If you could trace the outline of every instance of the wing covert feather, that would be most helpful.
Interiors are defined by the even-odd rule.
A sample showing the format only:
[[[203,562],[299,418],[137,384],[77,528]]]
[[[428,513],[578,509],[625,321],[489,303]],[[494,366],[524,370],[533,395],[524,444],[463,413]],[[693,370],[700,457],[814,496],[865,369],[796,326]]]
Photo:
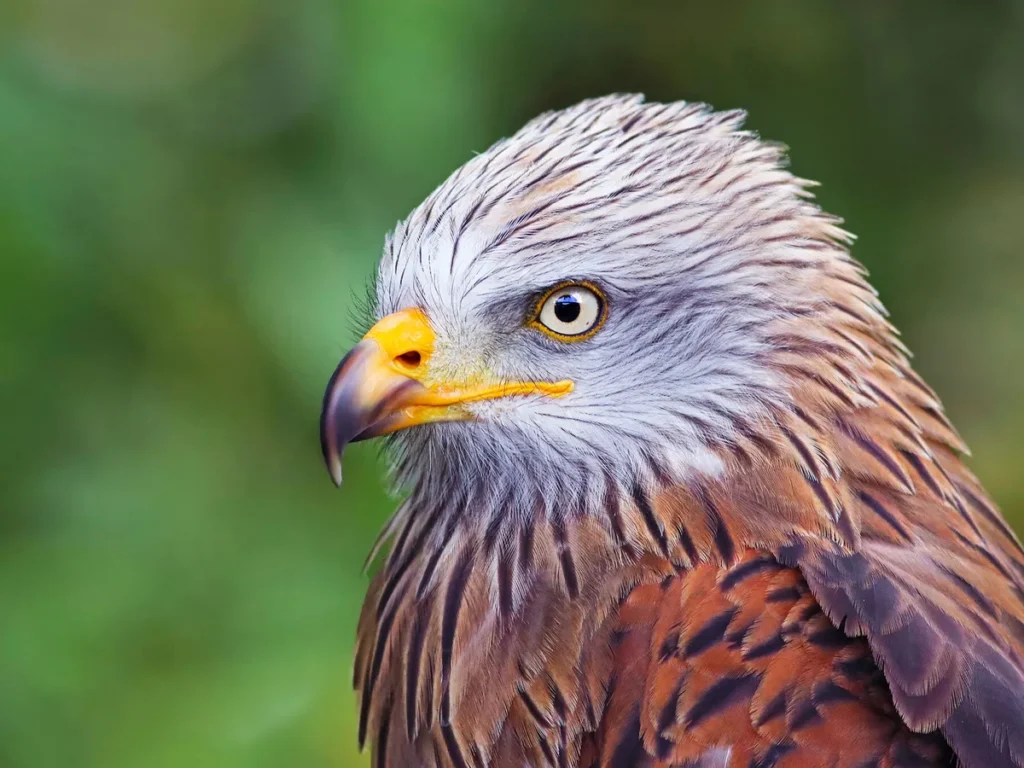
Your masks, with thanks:
[[[784,566],[768,553],[745,549],[728,569],[704,563],[660,583],[638,586],[627,597],[618,616],[615,668],[609,688],[607,713],[597,735],[595,766],[647,765],[654,767],[711,765],[796,767],[876,765],[882,767],[951,765],[952,755],[940,733],[916,734],[907,727],[894,708],[883,677],[864,639],[846,637],[823,613],[798,570]]]

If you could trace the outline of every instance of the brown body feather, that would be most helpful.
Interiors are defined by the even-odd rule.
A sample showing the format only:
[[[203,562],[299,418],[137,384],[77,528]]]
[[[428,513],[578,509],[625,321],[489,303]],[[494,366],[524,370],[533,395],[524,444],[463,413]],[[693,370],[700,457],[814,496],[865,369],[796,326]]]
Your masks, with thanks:
[[[663,481],[654,490],[618,477],[602,477],[603,510],[580,510],[573,499],[537,499],[535,511],[515,507],[484,517],[470,490],[456,498],[429,498],[415,489],[389,528],[393,549],[374,579],[361,617],[354,680],[362,701],[361,732],[380,766],[766,766],[944,765],[956,759],[967,768],[1024,767],[1024,555],[1019,542],[959,457],[965,450],[932,391],[915,374],[856,262],[835,241],[842,235],[830,219],[817,215],[803,218],[799,253],[782,261],[766,258],[759,268],[801,284],[805,303],[781,307],[763,364],[788,378],[789,400],[755,422],[735,424],[734,438],[714,444],[726,471],[678,482],[651,457],[650,475]]]
[[[609,715],[589,744],[586,766],[691,766],[725,751],[733,766],[936,766],[952,764],[950,748],[938,733],[914,734],[896,713],[885,682],[863,638],[849,638],[828,620],[797,570],[782,566],[771,554],[744,549],[729,569],[706,563],[661,583],[634,588],[620,610],[616,630],[615,660],[607,708]]]
[[[909,368],[889,326],[870,310],[874,301],[852,260],[834,262],[811,317],[796,317],[778,327],[779,353],[769,362],[793,376],[793,404],[763,423],[742,425],[743,440],[719,447],[728,469],[722,476],[645,492],[608,479],[604,516],[578,516],[569,508],[532,516],[510,515],[485,528],[472,513],[473,499],[409,499],[395,524],[393,550],[374,580],[360,625],[355,681],[362,698],[362,735],[371,743],[377,765],[729,765],[946,765],[954,752],[969,767],[1024,765],[1024,554],[1015,536],[958,457],[963,448],[934,395]]]

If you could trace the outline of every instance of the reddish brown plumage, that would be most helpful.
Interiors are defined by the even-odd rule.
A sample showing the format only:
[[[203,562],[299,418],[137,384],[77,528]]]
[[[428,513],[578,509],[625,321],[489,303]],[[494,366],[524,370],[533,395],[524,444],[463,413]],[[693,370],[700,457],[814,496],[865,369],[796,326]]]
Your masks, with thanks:
[[[850,638],[835,628],[821,610],[798,571],[783,566],[769,553],[744,549],[728,569],[705,563],[660,583],[634,588],[619,611],[614,666],[607,711],[622,714],[607,718],[595,736],[589,754],[595,766],[637,765],[668,766],[693,764],[727,744],[732,765],[779,766],[950,765],[950,748],[938,734],[919,735],[910,731],[895,712],[885,681],[862,638]]]
[[[814,325],[799,317],[779,325],[780,344],[792,350],[770,361],[793,375],[793,406],[741,430],[750,438],[719,447],[728,469],[720,478],[618,495],[610,480],[606,515],[510,518],[482,531],[472,515],[440,514],[440,509],[472,509],[472,499],[412,499],[396,525],[394,549],[372,585],[360,626],[355,681],[363,700],[363,730],[379,765],[699,765],[790,766],[947,764],[951,747],[966,766],[1020,765],[1024,754],[1020,690],[1024,633],[1024,558],[1018,541],[959,458],[962,447],[931,390],[910,370],[884,321],[856,309],[859,287],[842,282],[849,294],[820,302]]]
[[[762,366],[786,379],[788,395],[711,445],[725,471],[675,477],[651,453],[645,475],[657,479],[656,487],[609,474],[598,480],[604,508],[581,511],[574,499],[537,499],[535,511],[517,507],[482,516],[471,486],[442,499],[415,488],[386,532],[394,546],[371,585],[359,626],[354,681],[361,697],[361,732],[380,766],[773,766],[948,765],[955,759],[968,768],[1024,767],[1024,550],[960,457],[965,450],[935,395],[917,375],[831,219],[813,212],[789,223],[785,237],[799,246],[783,260],[750,255],[744,267],[763,269],[766,284],[783,281],[800,284],[769,328]],[[745,234],[752,243],[769,242],[776,219]]]

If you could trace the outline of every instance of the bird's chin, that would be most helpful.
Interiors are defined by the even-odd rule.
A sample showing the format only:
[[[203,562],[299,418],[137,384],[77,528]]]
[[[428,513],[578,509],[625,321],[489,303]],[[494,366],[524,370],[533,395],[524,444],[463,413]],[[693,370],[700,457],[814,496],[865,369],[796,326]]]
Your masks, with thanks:
[[[404,423],[406,419],[401,412],[389,414],[372,423],[349,440],[348,442],[359,442],[387,435],[410,428]]]
[[[385,415],[373,422],[347,442],[357,442],[408,430],[414,430],[429,424],[472,421],[479,420],[468,408],[460,404],[453,406],[411,406]]]
[[[364,441],[370,439],[382,436],[396,430],[389,428],[390,417],[378,420],[348,440],[352,443]]]

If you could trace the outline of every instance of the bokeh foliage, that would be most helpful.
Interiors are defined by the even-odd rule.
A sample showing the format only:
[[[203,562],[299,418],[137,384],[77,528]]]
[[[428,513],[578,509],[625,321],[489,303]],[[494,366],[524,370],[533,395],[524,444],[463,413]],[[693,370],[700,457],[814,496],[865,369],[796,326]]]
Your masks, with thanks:
[[[861,237],[854,252],[867,265],[911,348],[975,452],[973,466],[1016,525],[1024,524],[1024,81],[1024,6],[1020,3],[826,3],[792,0],[711,3],[371,0],[6,0],[0,7],[0,399],[0,766],[103,766],[360,766],[348,678],[354,626],[365,585],[360,563],[390,507],[373,447],[350,450],[343,492],[334,492],[319,461],[316,427],[321,389],[340,355],[358,334],[358,305],[386,230],[457,166],[540,111],[611,91],[642,91],[655,100],[695,99],[750,110],[750,126],[791,146],[797,173],[824,181],[819,198]]]

